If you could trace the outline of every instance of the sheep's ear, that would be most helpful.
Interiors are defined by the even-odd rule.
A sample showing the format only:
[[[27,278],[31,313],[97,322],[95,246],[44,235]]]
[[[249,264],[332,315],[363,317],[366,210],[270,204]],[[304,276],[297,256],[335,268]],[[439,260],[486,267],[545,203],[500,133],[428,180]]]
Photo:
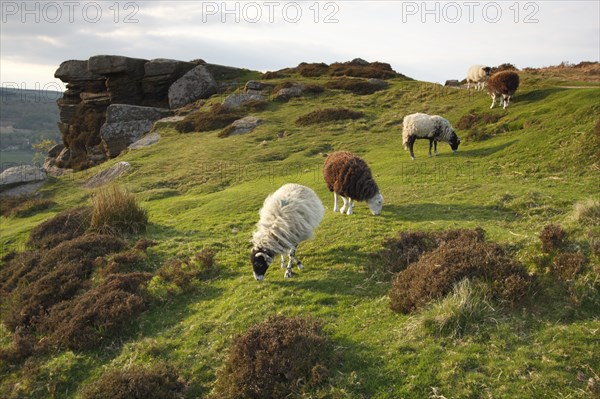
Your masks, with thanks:
[[[266,262],[270,262],[268,261],[272,258],[270,256],[262,252],[259,252],[255,254],[255,258],[262,257],[264,258]]]

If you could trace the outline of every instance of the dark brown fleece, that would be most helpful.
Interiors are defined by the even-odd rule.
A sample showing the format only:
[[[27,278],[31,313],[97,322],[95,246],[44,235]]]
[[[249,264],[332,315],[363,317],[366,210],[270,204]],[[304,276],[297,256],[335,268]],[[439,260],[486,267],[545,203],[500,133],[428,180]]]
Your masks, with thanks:
[[[349,152],[343,151],[331,153],[326,160],[323,169],[323,175],[329,190],[343,196],[359,201],[365,201],[374,196],[379,190],[372,176],[370,169],[365,161]]]
[[[519,75],[512,71],[503,71],[495,74],[490,77],[487,83],[488,90],[490,93],[494,93],[508,95],[512,96],[515,93],[519,86]]]

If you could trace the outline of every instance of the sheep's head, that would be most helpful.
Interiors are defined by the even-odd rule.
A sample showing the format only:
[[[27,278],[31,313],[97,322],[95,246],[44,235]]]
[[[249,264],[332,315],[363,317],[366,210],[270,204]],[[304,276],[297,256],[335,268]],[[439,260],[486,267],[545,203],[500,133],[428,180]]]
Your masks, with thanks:
[[[371,211],[373,215],[379,215],[382,209],[384,200],[383,197],[380,192],[377,192],[374,196],[367,200],[367,204]]]
[[[489,77],[491,73],[491,67],[489,67],[485,66],[487,67],[482,67],[481,69],[484,73],[486,77]]]
[[[273,260],[273,255],[272,251],[261,249],[253,248],[251,255],[251,259],[253,270],[254,277],[258,281],[262,281],[269,266]]]
[[[452,131],[451,137],[449,143],[453,152],[456,153],[461,141],[460,140],[454,131]]]

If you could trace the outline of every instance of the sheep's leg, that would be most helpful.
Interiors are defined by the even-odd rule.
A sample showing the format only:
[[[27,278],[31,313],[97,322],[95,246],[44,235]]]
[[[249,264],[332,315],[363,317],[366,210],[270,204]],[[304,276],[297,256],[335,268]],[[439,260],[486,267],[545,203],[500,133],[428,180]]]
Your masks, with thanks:
[[[432,156],[432,148],[434,141],[433,137],[432,139],[431,137],[429,140],[429,154],[428,154],[431,159]]]
[[[284,278],[291,278],[293,274],[292,271],[292,250],[290,250],[288,254],[288,260],[286,270],[284,276]]]
[[[294,262],[298,268],[299,270],[303,270],[304,268],[303,264],[300,261],[296,256],[295,254],[296,250],[296,248],[294,248],[290,250],[290,257]]]
[[[350,198],[348,198],[348,201],[349,205],[347,211],[347,215],[351,215],[353,213],[354,201]]]
[[[281,256],[281,268],[284,269],[286,268],[286,264],[284,255],[282,253]]]
[[[344,203],[341,209],[340,208],[340,213],[345,213],[348,206],[349,206],[347,198],[344,196],[342,196],[342,198]]]
[[[410,136],[408,142],[409,149],[410,151],[410,155],[412,160],[415,160],[414,152],[413,149],[414,143],[416,140],[416,136]]]
[[[509,105],[510,97],[510,96],[503,96],[504,103],[503,108],[503,109],[507,109],[505,108]]]
[[[492,95],[491,93],[492,99],[493,100],[491,105],[490,108],[491,109],[495,106],[496,96],[494,92]]]
[[[436,157],[438,155],[437,146],[437,141],[434,140],[434,153]]]
[[[338,200],[338,196],[334,191],[334,205],[333,210],[334,212],[338,212],[339,211]]]

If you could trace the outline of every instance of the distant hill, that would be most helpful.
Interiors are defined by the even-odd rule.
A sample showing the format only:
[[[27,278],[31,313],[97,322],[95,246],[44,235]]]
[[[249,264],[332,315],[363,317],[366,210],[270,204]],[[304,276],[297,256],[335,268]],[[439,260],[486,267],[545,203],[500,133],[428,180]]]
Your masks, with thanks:
[[[56,100],[62,97],[62,92],[39,90],[25,90],[1,87],[0,95],[0,169],[4,169],[8,164],[21,163],[29,163],[34,153],[31,145],[46,139],[56,142],[60,142],[60,134],[57,127],[59,116]]]

